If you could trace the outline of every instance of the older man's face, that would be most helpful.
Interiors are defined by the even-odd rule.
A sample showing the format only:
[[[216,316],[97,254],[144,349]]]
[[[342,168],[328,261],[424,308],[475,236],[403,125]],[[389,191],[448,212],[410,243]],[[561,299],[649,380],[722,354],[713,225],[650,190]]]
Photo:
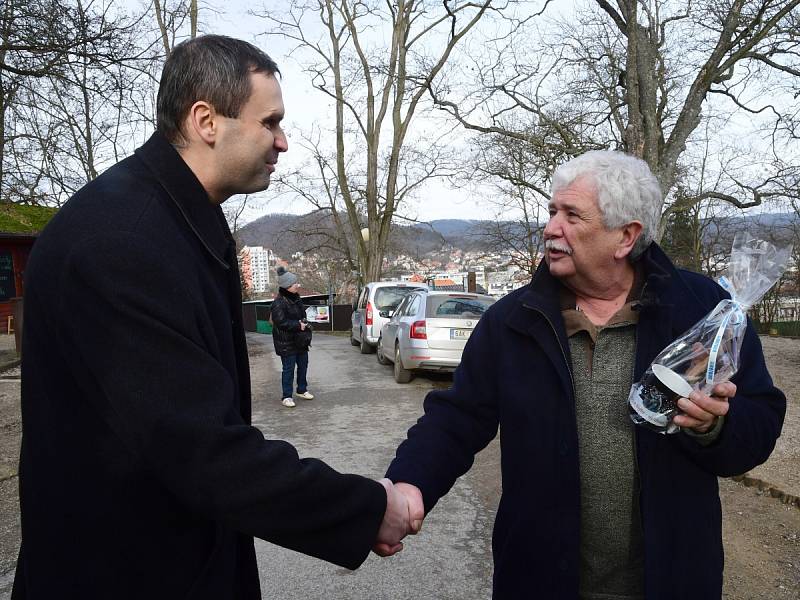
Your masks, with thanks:
[[[545,260],[552,275],[563,280],[574,290],[581,291],[589,283],[603,278],[603,273],[610,270],[615,262],[614,254],[620,241],[621,233],[618,229],[606,229],[597,200],[597,194],[593,181],[587,177],[579,177],[568,186],[555,193],[549,205],[550,220],[544,230],[545,246]]]

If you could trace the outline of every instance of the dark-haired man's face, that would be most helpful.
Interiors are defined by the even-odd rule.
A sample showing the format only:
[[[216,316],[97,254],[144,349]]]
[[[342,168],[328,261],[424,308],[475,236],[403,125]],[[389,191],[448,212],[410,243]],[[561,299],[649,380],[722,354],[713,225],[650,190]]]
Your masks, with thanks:
[[[252,193],[264,190],[269,186],[271,175],[275,170],[279,154],[288,150],[287,139],[281,127],[281,121],[284,116],[284,108],[280,84],[274,76],[261,73],[250,73],[251,95],[242,108],[237,118],[219,118],[219,130],[214,150],[217,157],[217,171],[226,196]]]

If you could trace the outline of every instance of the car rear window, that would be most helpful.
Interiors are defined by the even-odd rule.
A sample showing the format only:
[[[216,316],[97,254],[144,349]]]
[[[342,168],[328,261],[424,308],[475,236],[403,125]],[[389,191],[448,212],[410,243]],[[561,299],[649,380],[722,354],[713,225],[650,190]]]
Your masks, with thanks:
[[[376,290],[374,298],[374,303],[379,311],[387,309],[395,309],[406,295],[418,289],[413,287],[381,287]]]
[[[465,296],[429,296],[427,300],[426,313],[426,318],[434,318],[438,317],[447,318],[472,318],[481,316],[495,301],[493,298],[477,298]]]

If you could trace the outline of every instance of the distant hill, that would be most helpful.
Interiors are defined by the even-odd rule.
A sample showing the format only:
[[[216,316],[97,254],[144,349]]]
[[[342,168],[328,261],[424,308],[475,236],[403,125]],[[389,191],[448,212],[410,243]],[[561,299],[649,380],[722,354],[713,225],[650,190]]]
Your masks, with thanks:
[[[784,228],[798,225],[798,216],[793,213],[764,213],[760,214],[750,215],[739,217],[730,217],[723,222],[739,225],[750,224],[756,228]]]
[[[389,251],[390,255],[404,254],[416,257],[440,253],[450,248],[457,248],[466,251],[478,251],[485,249],[486,241],[481,234],[494,221],[450,219],[443,219],[424,223],[397,226],[393,231]],[[333,233],[334,229],[331,217],[311,213],[306,215],[270,214],[251,222],[238,230],[235,235],[240,244],[270,247],[279,257],[287,257],[298,251],[308,251],[319,247],[323,237],[320,232]],[[747,228],[755,235],[768,238],[783,229],[800,227],[797,215],[790,213],[764,213],[738,217],[731,217],[719,220],[719,226],[732,230]]]
[[[314,213],[305,215],[277,214],[263,216],[238,229],[235,236],[241,245],[258,245],[271,248],[278,256],[285,257],[299,251],[307,251],[319,245],[322,238],[320,232],[334,233],[334,226],[331,217],[322,218]],[[479,247],[481,243],[479,236],[480,229],[487,221],[447,219],[409,225],[399,225],[394,229],[390,243],[390,253],[395,254],[406,254],[414,256],[421,256],[434,252],[440,252],[447,246],[467,250]]]
[[[276,213],[264,216],[251,222],[237,230],[235,234],[236,239],[241,245],[256,246],[263,246],[271,249],[278,255],[283,257],[288,256],[297,251],[295,247],[297,243],[294,232],[302,225],[302,216],[287,214],[280,214]]]
[[[468,235],[477,228],[486,223],[486,221],[474,220],[446,219],[436,220],[430,222],[430,226],[437,232],[446,237],[451,237],[456,238]]]

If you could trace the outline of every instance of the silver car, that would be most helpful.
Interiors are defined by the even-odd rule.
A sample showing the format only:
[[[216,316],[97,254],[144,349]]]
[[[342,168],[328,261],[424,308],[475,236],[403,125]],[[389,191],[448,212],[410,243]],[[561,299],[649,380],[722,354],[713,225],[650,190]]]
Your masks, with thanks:
[[[427,290],[428,286],[423,283],[392,281],[368,282],[360,294],[351,317],[351,331],[350,340],[352,345],[359,346],[362,354],[371,353],[375,348],[380,334],[381,328],[406,295],[416,290]]]
[[[380,364],[394,363],[394,378],[399,383],[407,383],[412,379],[414,370],[444,371],[454,371],[460,363],[463,350],[475,326],[482,315],[496,299],[482,294],[423,290],[409,294],[397,307],[389,321],[383,325],[377,344],[377,359]]]

